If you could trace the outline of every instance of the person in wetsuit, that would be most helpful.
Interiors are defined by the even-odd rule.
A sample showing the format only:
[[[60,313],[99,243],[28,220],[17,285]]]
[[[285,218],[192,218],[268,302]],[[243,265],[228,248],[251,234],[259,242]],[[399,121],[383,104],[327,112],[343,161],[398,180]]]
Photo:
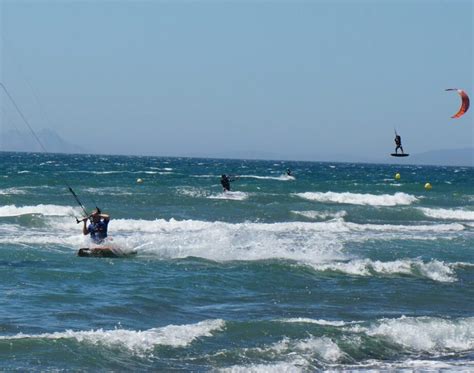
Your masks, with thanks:
[[[404,152],[403,148],[401,144],[401,138],[396,132],[395,140],[394,140],[396,145],[395,152],[395,154],[398,154],[398,149],[400,149],[403,155],[404,153]]]
[[[287,176],[293,176],[290,169],[288,168],[286,171]]]
[[[84,219],[83,234],[85,235],[89,235],[94,243],[100,244],[107,238],[108,224],[110,220],[110,215],[101,213],[100,209],[96,209],[89,217]],[[90,224],[87,226],[87,220],[90,220]]]
[[[224,192],[226,191],[230,191],[230,182],[233,181],[229,178],[230,177],[222,173],[221,177],[220,182],[224,190]]]

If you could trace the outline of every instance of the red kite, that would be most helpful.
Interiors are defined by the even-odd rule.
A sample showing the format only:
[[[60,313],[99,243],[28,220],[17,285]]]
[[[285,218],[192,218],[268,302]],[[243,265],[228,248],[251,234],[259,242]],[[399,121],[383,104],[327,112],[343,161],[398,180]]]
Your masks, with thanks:
[[[450,117],[453,118],[459,118],[468,111],[470,103],[469,97],[468,96],[466,92],[461,89],[453,88],[449,89],[446,89],[446,91],[457,91],[458,93],[461,97],[462,101],[461,106],[458,112],[452,116]]]

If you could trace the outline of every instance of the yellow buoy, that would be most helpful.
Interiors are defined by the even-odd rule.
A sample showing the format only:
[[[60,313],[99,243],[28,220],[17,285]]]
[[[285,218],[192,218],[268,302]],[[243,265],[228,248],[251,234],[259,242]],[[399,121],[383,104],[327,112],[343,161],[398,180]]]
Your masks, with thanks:
[[[400,177],[400,173],[396,173],[395,175],[395,179],[398,180],[399,180],[401,176]]]
[[[431,190],[432,189],[432,185],[428,182],[427,182],[424,187],[426,190]]]
[[[143,181],[143,179],[139,178],[135,181],[138,183],[142,183]]]

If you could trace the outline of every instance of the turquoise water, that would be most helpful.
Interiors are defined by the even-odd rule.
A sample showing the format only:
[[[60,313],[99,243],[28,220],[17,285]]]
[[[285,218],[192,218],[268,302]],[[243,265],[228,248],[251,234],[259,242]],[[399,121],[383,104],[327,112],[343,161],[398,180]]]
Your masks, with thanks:
[[[31,370],[180,370],[237,372],[241,371],[388,370],[474,370],[474,172],[473,168],[326,163],[11,153],[0,153],[0,369]],[[134,257],[110,259],[76,257],[77,248],[91,246],[74,219],[82,213],[65,186],[69,182],[89,210],[97,205],[113,217],[109,226],[110,244],[125,252],[137,252]],[[223,193],[218,180],[221,173],[238,175],[231,193]],[[283,175],[288,166],[294,173],[295,179]],[[427,181],[434,186],[429,192],[423,188]]]

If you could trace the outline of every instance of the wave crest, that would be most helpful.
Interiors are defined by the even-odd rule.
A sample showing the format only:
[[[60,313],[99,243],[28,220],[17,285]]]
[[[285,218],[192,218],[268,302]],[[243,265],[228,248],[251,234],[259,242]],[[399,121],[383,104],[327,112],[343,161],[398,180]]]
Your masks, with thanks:
[[[340,193],[332,192],[307,192],[303,193],[296,193],[295,195],[308,200],[320,202],[328,202],[346,204],[348,204],[378,206],[386,206],[409,205],[419,200],[418,198],[412,195],[401,192],[398,192],[393,195],[385,194],[381,195],[353,193],[347,192]]]

